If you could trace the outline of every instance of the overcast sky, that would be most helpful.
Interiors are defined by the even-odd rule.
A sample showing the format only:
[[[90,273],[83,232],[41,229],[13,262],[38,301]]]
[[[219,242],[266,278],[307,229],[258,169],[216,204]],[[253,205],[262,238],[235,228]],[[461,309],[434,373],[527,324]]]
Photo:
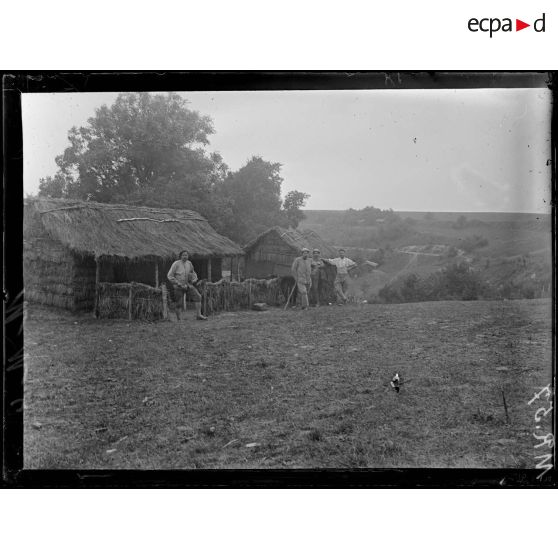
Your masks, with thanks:
[[[335,209],[360,208],[369,205],[403,211],[458,211],[550,212],[550,206],[550,121],[551,96],[549,90],[535,89],[484,90],[217,92],[188,92],[181,94],[190,101],[190,108],[212,117],[216,132],[211,138],[210,150],[220,152],[232,171],[238,169],[254,154],[270,161],[282,163],[283,193],[295,189],[310,193],[307,209]],[[39,178],[56,173],[55,159],[68,145],[67,134],[70,127],[85,125],[98,106],[114,103],[117,93],[59,93],[55,94],[24,94],[22,100],[24,143],[24,191],[29,194],[38,192]]]

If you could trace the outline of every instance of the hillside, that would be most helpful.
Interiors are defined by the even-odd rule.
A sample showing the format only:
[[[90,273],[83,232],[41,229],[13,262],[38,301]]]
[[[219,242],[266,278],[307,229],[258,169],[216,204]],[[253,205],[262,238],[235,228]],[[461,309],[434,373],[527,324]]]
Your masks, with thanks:
[[[426,276],[453,263],[465,262],[480,274],[483,280],[494,286],[509,283],[521,287],[532,286],[537,297],[550,288],[552,264],[551,257],[551,216],[547,214],[493,213],[441,213],[381,211],[373,208],[357,211],[305,211],[306,218],[300,226],[314,230],[328,242],[345,247],[351,258],[379,260],[375,255],[381,250],[381,264],[375,277],[359,280],[354,288],[355,294],[370,295],[369,282],[379,287],[409,273]]]
[[[347,211],[330,211],[304,211],[306,217],[300,227],[313,229],[327,241],[333,244],[366,248],[395,247],[409,245],[447,244],[454,245],[471,235],[480,235],[488,239],[488,246],[480,252],[484,255],[499,256],[510,256],[521,255],[543,249],[551,249],[551,216],[547,214],[475,213],[443,213],[393,212],[399,218],[402,225],[399,229],[389,232],[389,223],[381,219],[372,224],[367,219],[351,218]],[[463,228],[456,228],[456,223],[461,216],[465,217],[466,223]],[[382,228],[385,238],[377,238]]]

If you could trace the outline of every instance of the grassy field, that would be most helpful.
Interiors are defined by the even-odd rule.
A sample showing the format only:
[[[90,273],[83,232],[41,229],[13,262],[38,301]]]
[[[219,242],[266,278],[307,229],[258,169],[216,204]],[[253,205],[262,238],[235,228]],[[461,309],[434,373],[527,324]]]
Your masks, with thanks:
[[[25,468],[157,468],[456,467],[534,467],[534,409],[526,404],[535,392],[550,381],[551,351],[550,300],[493,302],[443,302],[396,305],[356,305],[324,307],[306,312],[276,309],[265,312],[224,313],[204,322],[195,322],[190,311],[187,321],[149,323],[99,320],[30,304],[25,321]],[[393,373],[398,372],[408,381],[398,395],[388,386]],[[510,417],[507,422],[502,401],[504,388]]]

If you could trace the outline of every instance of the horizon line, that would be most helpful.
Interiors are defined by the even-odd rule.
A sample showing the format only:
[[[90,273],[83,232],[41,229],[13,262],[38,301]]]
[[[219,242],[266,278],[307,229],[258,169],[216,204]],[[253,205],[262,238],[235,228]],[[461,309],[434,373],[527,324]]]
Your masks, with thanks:
[[[524,214],[547,215],[551,215],[551,212],[531,211],[506,211],[494,210],[472,211],[442,210],[410,210],[387,208],[392,210],[396,213],[434,213],[432,214],[441,213],[457,213],[462,214],[466,213],[471,214],[493,213],[508,214]],[[365,207],[357,209],[356,208],[336,209],[311,209],[303,208],[302,211],[333,211],[340,212],[352,210],[359,211]],[[374,208],[384,211],[388,211],[385,209],[379,208]]]

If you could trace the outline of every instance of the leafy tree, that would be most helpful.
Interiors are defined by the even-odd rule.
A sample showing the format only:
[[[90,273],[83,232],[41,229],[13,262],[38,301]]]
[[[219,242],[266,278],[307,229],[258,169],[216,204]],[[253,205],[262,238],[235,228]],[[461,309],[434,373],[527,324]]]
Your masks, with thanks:
[[[205,149],[214,130],[210,117],[201,115],[187,107],[188,102],[175,93],[153,95],[148,93],[123,93],[110,108],[104,105],[95,111],[95,116],[89,119],[86,126],[70,129],[68,137],[70,145],[56,160],[59,170],[54,177],[48,177],[40,181],[39,194],[44,196],[76,198],[104,202],[117,202],[161,206],[186,207],[206,213],[214,213],[213,196],[217,183],[225,177],[227,169],[219,154],[208,154]]]
[[[301,209],[308,195],[297,191],[288,192],[283,206],[281,195],[281,164],[264,161],[261,157],[253,157],[239,171],[231,172],[218,153],[207,152],[209,137],[214,131],[211,118],[188,108],[188,102],[178,94],[120,93],[113,106],[101,106],[83,127],[70,129],[68,137],[70,145],[56,160],[59,169],[55,176],[40,180],[39,196],[73,198],[103,202],[192,209],[203,214],[218,231],[240,242],[247,241],[270,226],[298,223],[303,217]]]
[[[281,164],[268,162],[258,156],[254,156],[241,168],[235,172],[230,172],[220,187],[221,196],[229,204],[230,212],[223,220],[220,231],[241,243],[245,243],[268,228],[274,225],[286,225],[285,216],[282,212],[281,187],[283,179],[280,175]]]
[[[283,202],[283,210],[287,221],[290,227],[296,228],[305,217],[304,212],[300,209],[305,205],[306,199],[310,198],[309,194],[294,190],[287,193]]]

